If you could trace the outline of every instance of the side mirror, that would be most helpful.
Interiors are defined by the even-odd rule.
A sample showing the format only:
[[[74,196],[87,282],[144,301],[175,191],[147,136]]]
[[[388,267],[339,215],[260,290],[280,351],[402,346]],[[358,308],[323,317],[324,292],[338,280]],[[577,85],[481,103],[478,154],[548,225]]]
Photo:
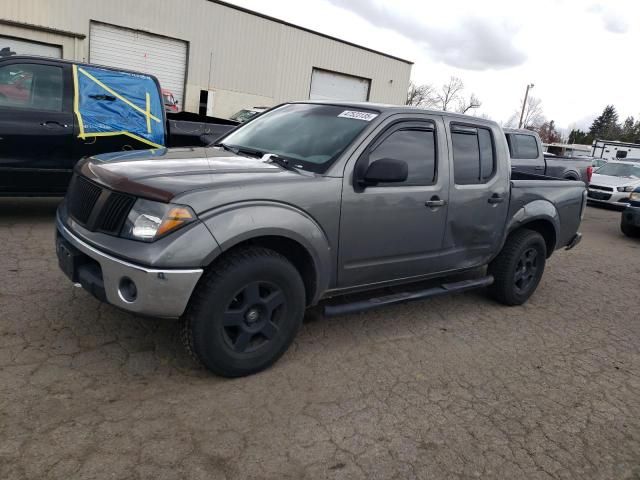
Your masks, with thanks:
[[[408,173],[408,166],[405,161],[387,158],[383,158],[375,161],[369,165],[364,175],[364,177],[360,183],[365,186],[370,185],[375,185],[379,183],[395,183],[407,181]]]

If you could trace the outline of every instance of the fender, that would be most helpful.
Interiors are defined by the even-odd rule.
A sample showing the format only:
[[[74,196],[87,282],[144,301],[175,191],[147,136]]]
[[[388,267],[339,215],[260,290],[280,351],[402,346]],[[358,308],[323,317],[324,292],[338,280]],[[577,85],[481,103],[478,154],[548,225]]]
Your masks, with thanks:
[[[289,204],[271,201],[247,201],[225,205],[200,215],[201,219],[219,244],[220,249],[211,260],[215,259],[218,255],[243,242],[255,238],[266,236],[280,236],[295,241],[304,247],[313,259],[316,275],[316,292],[314,298],[314,303],[328,289],[331,275],[330,268],[333,264],[331,243],[322,227],[307,213]]]
[[[570,167],[568,168],[567,168],[563,174],[563,178],[572,177],[573,177],[578,181],[582,181],[582,175],[576,170]]]
[[[555,206],[550,201],[540,199],[531,202],[525,205],[514,213],[509,222],[505,231],[505,235],[503,240],[503,244],[509,234],[516,229],[524,226],[528,223],[538,220],[544,220],[549,222],[553,227],[556,241],[555,248],[557,248],[560,237],[560,219],[559,214]]]

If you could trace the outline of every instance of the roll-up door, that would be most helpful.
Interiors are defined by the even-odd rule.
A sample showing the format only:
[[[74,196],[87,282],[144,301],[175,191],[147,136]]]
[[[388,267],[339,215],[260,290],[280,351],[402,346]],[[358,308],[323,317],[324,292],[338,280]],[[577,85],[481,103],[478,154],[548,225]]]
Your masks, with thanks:
[[[365,102],[368,100],[371,80],[369,79],[314,68],[312,72],[310,95],[310,100],[330,100],[353,101],[360,101]]]
[[[183,105],[184,88],[187,59],[187,42],[175,39],[115,26],[92,22],[90,32],[90,63],[143,72],[156,76],[159,80],[162,88],[171,92],[179,103],[181,110]]]

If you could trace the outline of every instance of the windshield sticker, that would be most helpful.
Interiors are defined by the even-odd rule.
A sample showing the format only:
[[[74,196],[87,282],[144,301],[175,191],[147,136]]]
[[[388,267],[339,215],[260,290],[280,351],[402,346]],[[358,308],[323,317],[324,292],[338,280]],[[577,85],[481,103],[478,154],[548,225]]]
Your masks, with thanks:
[[[366,112],[356,111],[349,111],[347,110],[338,115],[338,117],[343,118],[348,118],[366,121],[369,122],[376,118],[378,114]]]

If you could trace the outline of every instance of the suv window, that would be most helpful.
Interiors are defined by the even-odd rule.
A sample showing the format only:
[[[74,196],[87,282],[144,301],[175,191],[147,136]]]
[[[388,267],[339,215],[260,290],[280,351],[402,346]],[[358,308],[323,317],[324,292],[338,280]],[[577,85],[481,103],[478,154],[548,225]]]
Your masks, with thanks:
[[[47,65],[27,64],[11,64],[0,67],[0,107],[5,106],[16,108],[32,109],[54,111],[62,111],[63,101],[63,71],[61,67]]]
[[[493,138],[490,130],[486,128],[456,125],[452,125],[451,129],[452,135],[453,156],[454,164],[454,182],[459,185],[478,184],[484,183],[493,176],[496,168],[495,161]]]
[[[539,156],[538,145],[535,136],[523,134],[509,134],[510,139],[509,144],[511,157],[517,159],[535,159]]]
[[[394,186],[403,185],[407,186],[432,185],[436,182],[436,162],[435,135],[434,131],[426,128],[405,128],[394,131],[381,141],[369,154],[369,164],[380,159],[387,158],[405,161],[408,166],[408,176],[406,182],[387,184],[382,183],[378,186],[392,185]]]

